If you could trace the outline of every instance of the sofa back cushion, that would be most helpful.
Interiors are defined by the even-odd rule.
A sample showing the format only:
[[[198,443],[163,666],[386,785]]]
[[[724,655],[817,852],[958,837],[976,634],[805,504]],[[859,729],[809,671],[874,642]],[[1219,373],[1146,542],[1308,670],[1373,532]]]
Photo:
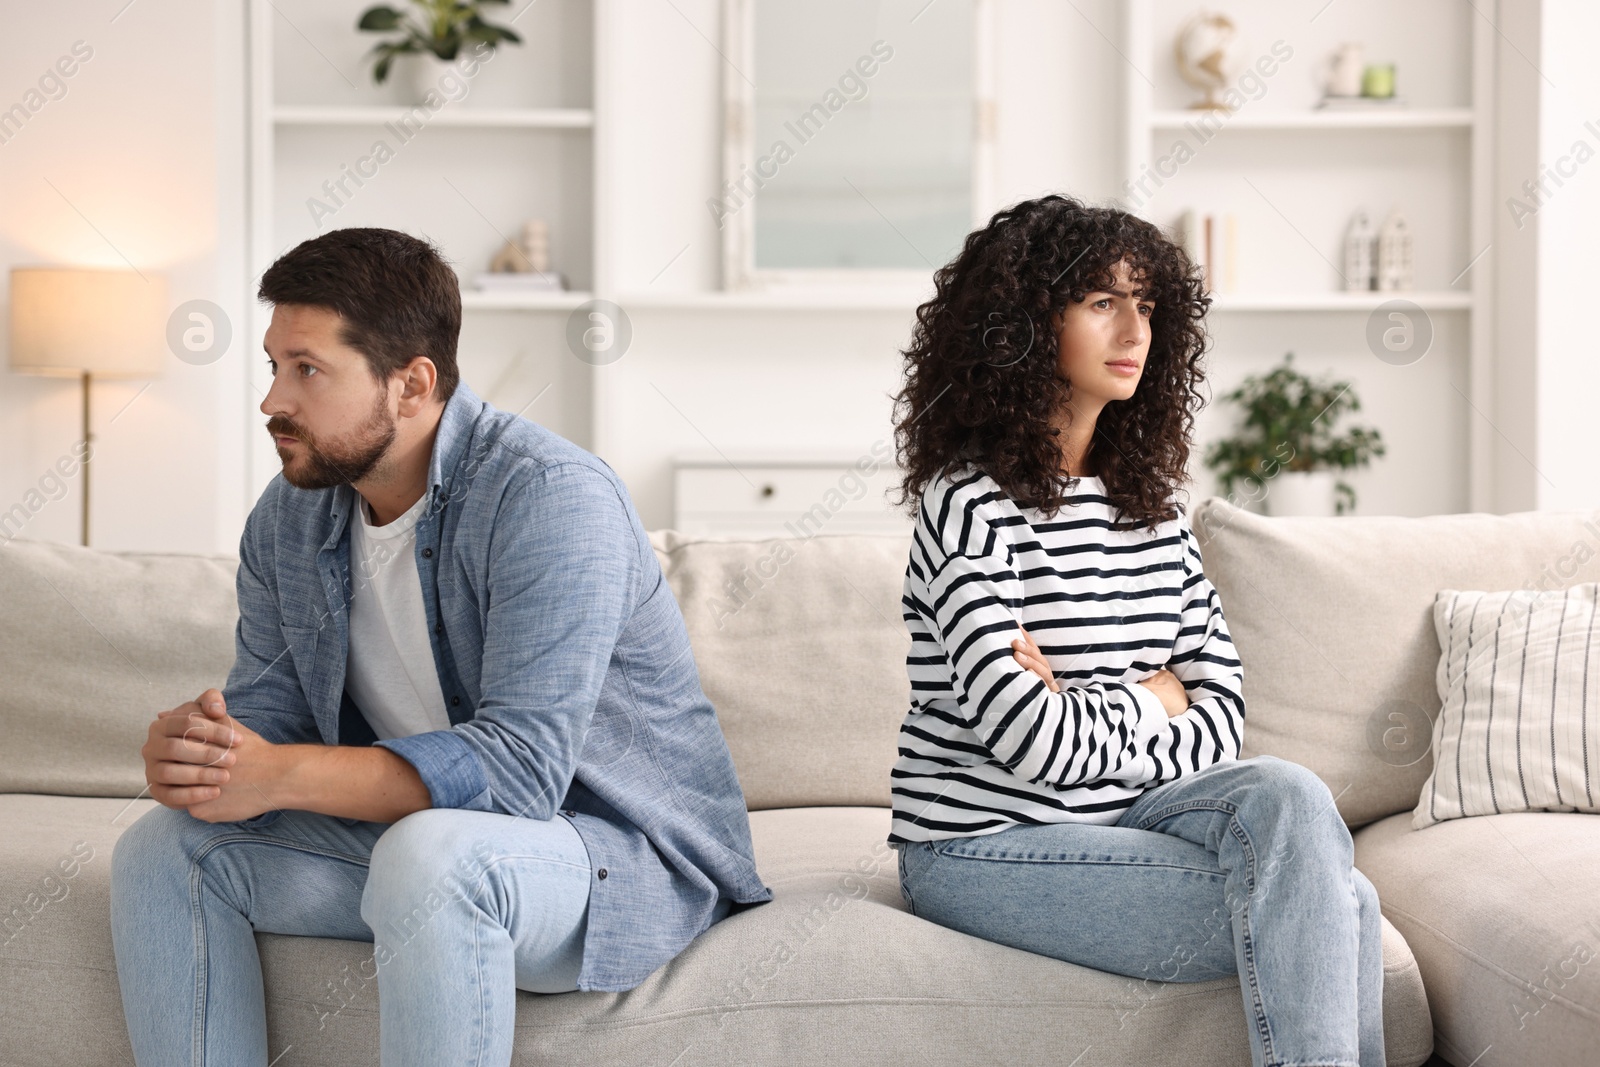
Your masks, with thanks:
[[[1243,666],[1246,715],[1242,758],[1266,753],[1301,764],[1318,773],[1336,797],[1340,813],[1352,828],[1414,807],[1433,765],[1428,743],[1441,707],[1434,678],[1441,653],[1433,621],[1434,598],[1440,589],[1564,588],[1600,578],[1600,513],[1532,512],[1502,515],[1475,513],[1417,517],[1264,518],[1213,497],[1196,506],[1192,518],[1206,574],[1215,587]]]
[[[196,698],[205,688],[223,684],[234,657],[236,559],[223,556],[113,552],[15,539],[0,545],[0,687],[0,791],[133,798],[146,788],[140,748],[157,713]]]
[[[890,806],[889,773],[896,758],[898,732],[911,698],[904,662],[910,639],[901,616],[900,598],[911,539],[898,535],[819,535],[807,540],[704,540],[659,530],[651,538],[683,613],[704,689],[719,715],[750,810],[821,805]]]
[[[1426,517],[1261,518],[1213,497],[1196,505],[1191,521],[1245,669],[1246,722],[1243,757],[1268,753],[1303,764],[1324,778],[1351,827],[1413,808],[1431,767],[1428,737],[1440,709],[1434,678],[1440,652],[1431,614],[1438,589],[1564,588],[1600,578],[1600,513],[1461,514]],[[716,708],[751,809],[819,805],[889,805],[889,775],[909,697],[904,661],[908,640],[899,602],[910,538],[896,535],[818,536],[806,541],[715,541],[657,530],[651,539],[683,612],[704,688]],[[225,680],[233,658],[236,558],[225,556],[110,552],[13,539],[0,551],[0,709],[0,791],[136,797],[145,787],[139,750],[152,717]]]

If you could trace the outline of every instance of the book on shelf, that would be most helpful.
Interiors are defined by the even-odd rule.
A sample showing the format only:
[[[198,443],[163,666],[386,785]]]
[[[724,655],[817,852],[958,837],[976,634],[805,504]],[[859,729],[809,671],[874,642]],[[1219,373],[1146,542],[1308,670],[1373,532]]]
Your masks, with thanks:
[[[1232,292],[1236,290],[1237,233],[1236,219],[1232,212],[1220,216],[1204,214],[1191,209],[1184,212],[1177,223],[1179,239],[1190,260],[1201,268],[1205,289],[1209,292]]]
[[[1383,97],[1349,96],[1324,96],[1314,106],[1315,110],[1379,110],[1402,109],[1407,105],[1405,99],[1399,96]]]
[[[565,276],[555,272],[531,272],[482,272],[476,275],[474,283],[476,289],[480,291],[507,292],[548,292],[564,291],[568,288]]]

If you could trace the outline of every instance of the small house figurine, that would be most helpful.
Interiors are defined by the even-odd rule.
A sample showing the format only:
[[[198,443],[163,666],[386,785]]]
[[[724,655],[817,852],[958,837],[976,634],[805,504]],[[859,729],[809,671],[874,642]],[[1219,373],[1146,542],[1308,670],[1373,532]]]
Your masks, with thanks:
[[[1384,224],[1378,237],[1378,267],[1376,288],[1386,291],[1404,291],[1413,288],[1413,269],[1412,236],[1407,222],[1397,213],[1392,213]]]
[[[530,219],[523,226],[519,242],[507,240],[491,261],[489,271],[496,273],[546,273],[549,268],[549,235],[547,223],[542,219]]]
[[[1377,248],[1378,237],[1369,220],[1365,211],[1357,211],[1349,223],[1344,244],[1344,267],[1345,289],[1350,290],[1369,290],[1375,287]]]
[[[564,275],[550,270],[549,229],[546,220],[535,218],[525,223],[517,240],[507,240],[491,259],[488,270],[477,275],[475,284],[478,290],[518,293],[565,290],[568,282]]]

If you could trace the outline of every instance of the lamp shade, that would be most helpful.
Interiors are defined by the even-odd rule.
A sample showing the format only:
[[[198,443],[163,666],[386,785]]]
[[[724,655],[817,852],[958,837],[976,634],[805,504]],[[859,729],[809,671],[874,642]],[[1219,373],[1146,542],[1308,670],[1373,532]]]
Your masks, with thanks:
[[[11,269],[10,368],[19,373],[73,376],[90,373],[97,377],[151,378],[160,373],[164,355],[166,287],[160,276],[142,277],[133,271],[43,267]]]

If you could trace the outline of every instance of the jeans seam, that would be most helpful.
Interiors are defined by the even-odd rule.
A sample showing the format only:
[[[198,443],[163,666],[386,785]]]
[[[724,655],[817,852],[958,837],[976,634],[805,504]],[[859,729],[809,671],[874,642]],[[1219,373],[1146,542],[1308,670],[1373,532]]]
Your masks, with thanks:
[[[476,972],[476,983],[480,996],[480,1003],[476,1021],[476,1054],[473,1060],[475,1067],[482,1067],[485,1052],[486,1030],[488,1024],[489,998],[493,995],[484,979],[482,956],[482,943],[481,934],[484,924],[484,916],[481,908],[473,907],[473,959]]]
[[[898,860],[900,888],[905,899],[911,915],[916,916],[916,906],[906,876],[906,851],[915,845],[908,845],[898,851]]]
[[[1164,863],[1138,864],[1116,859],[1069,859],[1064,857],[1079,854],[1060,853],[1061,859],[1041,858],[1032,853],[1010,853],[1000,852],[978,853],[954,851],[936,853],[941,858],[1002,863],[1068,863],[1084,866],[1108,865],[1115,866],[1140,866],[1152,869],[1162,869],[1182,871],[1205,875],[1216,875],[1215,871],[1180,864]]]
[[[196,865],[214,848],[223,844],[239,841],[244,841],[285,847],[308,853],[339,859],[365,866],[369,866],[369,859],[304,843],[280,836],[270,836],[262,831],[241,833],[231,833],[208,838],[192,857],[191,862]]]
[[[192,919],[196,946],[196,995],[192,1035],[192,1063],[197,1067],[204,1063],[205,1034],[203,1026],[209,974],[205,961],[207,954],[207,941],[203,910],[201,906],[202,880],[202,861],[213,850],[223,844],[242,841],[280,846],[368,866],[368,862],[357,857],[276,836],[269,836],[260,831],[221,834],[206,840],[189,859]]]
[[[1250,886],[1247,890],[1245,903],[1241,916],[1241,938],[1249,982],[1251,1001],[1256,1027],[1263,1043],[1263,1060],[1269,1063],[1275,1062],[1274,1044],[1260,993],[1251,925],[1251,916],[1253,887],[1257,884],[1256,871],[1257,860],[1253,844],[1237,821],[1236,812],[1229,812],[1229,832],[1239,840],[1246,856]]]
[[[200,896],[203,890],[200,865],[197,858],[190,862],[191,919],[194,929],[196,952],[196,969],[195,998],[191,1031],[191,1062],[194,1067],[204,1067],[204,1029],[206,989],[210,970],[205,964],[207,952],[205,925]]]
[[[1228,814],[1228,832],[1240,842],[1246,861],[1248,878],[1244,904],[1240,914],[1240,939],[1249,991],[1255,1028],[1262,1042],[1264,1062],[1275,1063],[1274,1044],[1260,994],[1251,924],[1252,893],[1257,882],[1256,871],[1257,863],[1256,850],[1237,818],[1237,806],[1227,802],[1214,800],[1197,800],[1169,805],[1140,819],[1135,828],[1144,829],[1173,815],[1196,811],[1219,811]]]

